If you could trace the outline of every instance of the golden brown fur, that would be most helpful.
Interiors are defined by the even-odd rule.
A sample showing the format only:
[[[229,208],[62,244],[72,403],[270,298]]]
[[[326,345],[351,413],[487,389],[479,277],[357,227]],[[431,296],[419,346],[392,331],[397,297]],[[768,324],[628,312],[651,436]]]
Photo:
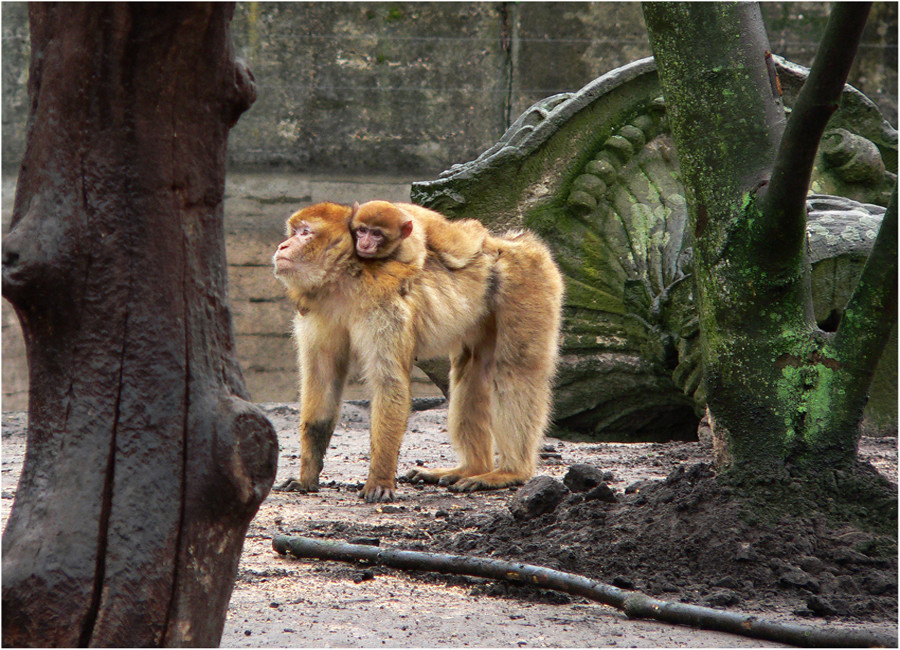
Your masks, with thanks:
[[[391,259],[366,261],[357,257],[348,226],[351,207],[328,203],[313,205],[294,214],[288,221],[288,239],[279,246],[274,258],[275,272],[299,308],[294,323],[301,379],[301,476],[289,487],[301,490],[315,490],[340,407],[341,396],[351,357],[357,357],[373,395],[371,410],[371,459],[369,475],[361,494],[367,501],[393,500],[399,450],[410,407],[409,377],[414,359],[451,356],[449,432],[461,461],[458,467],[431,470],[413,469],[409,476],[432,482],[438,481],[460,491],[497,488],[524,482],[534,473],[538,448],[549,418],[551,381],[555,368],[563,286],[561,276],[544,244],[527,232],[499,238],[484,234],[478,252],[456,251],[468,260],[461,268],[451,269],[429,250],[421,268]]]

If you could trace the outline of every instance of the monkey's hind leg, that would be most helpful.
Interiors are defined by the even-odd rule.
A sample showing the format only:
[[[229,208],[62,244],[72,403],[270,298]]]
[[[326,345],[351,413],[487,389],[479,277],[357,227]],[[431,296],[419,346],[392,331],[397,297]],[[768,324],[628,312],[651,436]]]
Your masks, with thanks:
[[[495,328],[492,317],[484,325],[480,339],[472,347],[464,346],[460,353],[451,355],[450,386],[450,402],[448,412],[448,428],[452,444],[460,459],[460,463],[457,467],[433,469],[415,468],[406,475],[409,479],[452,486],[462,479],[491,471],[493,467],[493,445],[491,436],[490,379],[494,364]]]
[[[500,368],[495,377],[491,401],[491,418],[498,463],[497,467],[483,473],[465,476],[450,486],[450,491],[461,492],[496,489],[523,484],[533,476],[537,462],[538,451],[550,411],[549,382],[526,375],[535,373],[535,369],[516,368],[504,373]]]
[[[552,380],[556,363],[562,281],[550,258],[537,243],[526,239],[519,252],[501,259],[503,280],[496,304],[496,323],[497,339],[490,391],[491,429],[497,454],[497,466],[482,474],[468,476],[459,480],[450,488],[454,491],[469,491],[500,488],[524,483],[533,476],[537,463],[539,447],[550,418]]]

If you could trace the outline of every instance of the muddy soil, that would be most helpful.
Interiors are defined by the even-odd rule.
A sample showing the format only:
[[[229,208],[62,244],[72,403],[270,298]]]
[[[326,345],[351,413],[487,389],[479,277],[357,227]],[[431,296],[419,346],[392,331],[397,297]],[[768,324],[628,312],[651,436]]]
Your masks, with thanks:
[[[533,510],[512,515],[523,501],[518,489],[459,495],[440,487],[402,483],[395,504],[364,504],[355,494],[365,477],[368,459],[368,411],[364,404],[346,404],[329,451],[318,494],[270,493],[249,529],[222,641],[222,647],[599,647],[758,647],[778,644],[649,621],[630,620],[616,610],[572,596],[486,580],[283,557],[271,550],[272,537],[284,534],[369,543],[392,547],[481,555],[540,564],[649,593],[663,599],[719,607],[812,625],[894,632],[897,626],[897,538],[832,526],[822,516],[794,517],[772,522],[754,520],[719,487],[709,466],[710,450],[700,442],[597,444],[547,440],[538,472],[549,492],[523,502]],[[446,408],[440,406],[412,413],[400,460],[400,473],[416,465],[439,466],[455,462],[446,433]],[[2,514],[4,525],[12,503],[24,454],[25,414],[4,412],[2,436]],[[280,434],[279,482],[296,475],[300,464],[296,405],[262,404]],[[862,438],[860,456],[897,485],[897,438]],[[610,489],[594,487],[598,479]]]

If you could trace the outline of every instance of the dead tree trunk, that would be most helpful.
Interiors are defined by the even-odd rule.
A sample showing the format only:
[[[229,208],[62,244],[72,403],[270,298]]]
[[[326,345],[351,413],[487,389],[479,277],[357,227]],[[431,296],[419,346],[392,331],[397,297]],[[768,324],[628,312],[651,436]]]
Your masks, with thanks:
[[[182,3],[36,4],[30,6],[32,50],[29,129],[10,231],[3,243],[3,294],[14,306],[24,329],[30,374],[28,446],[22,476],[2,544],[3,645],[10,646],[217,646],[246,528],[274,480],[278,445],[271,424],[250,404],[235,356],[227,293],[222,216],[227,131],[254,99],[252,75],[234,59],[230,41],[231,5]]]

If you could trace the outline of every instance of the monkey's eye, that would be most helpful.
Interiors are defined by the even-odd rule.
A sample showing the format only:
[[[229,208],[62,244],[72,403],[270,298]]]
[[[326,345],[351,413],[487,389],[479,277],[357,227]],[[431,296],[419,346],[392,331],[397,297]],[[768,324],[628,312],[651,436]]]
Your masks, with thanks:
[[[360,226],[356,229],[356,233],[365,235],[369,232],[368,228],[364,226]]]
[[[308,224],[302,223],[293,228],[293,232],[294,236],[299,235],[307,235],[311,233],[311,230]]]

